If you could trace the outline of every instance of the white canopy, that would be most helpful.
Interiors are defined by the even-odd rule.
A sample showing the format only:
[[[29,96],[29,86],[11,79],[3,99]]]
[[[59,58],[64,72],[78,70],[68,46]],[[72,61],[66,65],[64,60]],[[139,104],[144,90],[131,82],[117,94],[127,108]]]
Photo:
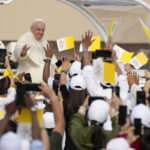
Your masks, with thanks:
[[[104,41],[106,41],[106,33],[108,36],[108,31],[111,18],[115,18],[113,19],[118,22],[115,33],[114,32],[113,38],[115,42],[124,43],[149,43],[149,39],[144,32],[141,25],[139,21],[139,17],[142,18],[142,19],[147,26],[150,27],[150,1],[146,0],[67,0],[69,1],[84,10],[84,9],[91,13],[96,19],[94,20],[98,20],[99,24],[102,25],[102,30],[98,29],[102,35]],[[66,0],[59,0],[64,2]],[[103,29],[104,27],[104,31],[102,31]]]

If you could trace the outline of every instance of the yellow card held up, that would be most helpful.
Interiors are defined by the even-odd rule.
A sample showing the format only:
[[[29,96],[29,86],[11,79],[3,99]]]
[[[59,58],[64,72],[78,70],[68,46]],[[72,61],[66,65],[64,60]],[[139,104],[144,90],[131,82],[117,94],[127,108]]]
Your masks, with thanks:
[[[134,53],[133,52],[129,52],[125,50],[124,51],[120,59],[120,61],[127,63],[130,61]]]
[[[29,109],[29,108],[24,107],[23,109],[22,107],[19,118],[19,122],[27,123],[31,123],[32,122],[31,113]],[[40,124],[42,123],[42,119],[43,109],[37,109],[36,112],[39,125]]]
[[[104,62],[104,81],[110,83],[115,83],[115,64],[113,64],[108,62]]]
[[[91,45],[89,48],[89,51],[94,51],[102,49],[101,48],[101,37],[99,36],[96,36],[94,37],[91,38],[91,41],[94,40],[95,40]]]
[[[68,36],[70,37],[66,37],[65,40],[67,49],[70,49],[74,48],[74,37],[72,36]]]
[[[148,61],[149,60],[146,55],[145,55],[143,51],[141,52],[135,56],[142,65],[145,65]]]

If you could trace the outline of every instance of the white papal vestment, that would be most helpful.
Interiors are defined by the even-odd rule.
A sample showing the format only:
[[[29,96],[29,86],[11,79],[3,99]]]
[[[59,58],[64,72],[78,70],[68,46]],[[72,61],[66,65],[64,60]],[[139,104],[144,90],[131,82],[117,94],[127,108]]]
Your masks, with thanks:
[[[43,60],[45,57],[45,53],[44,46],[46,49],[46,47],[48,43],[45,37],[44,37],[39,41],[37,41],[32,33],[33,32],[28,32],[24,34],[23,34],[17,42],[16,47],[15,46],[13,57],[13,61],[17,61],[19,64],[17,69],[17,73],[26,72],[26,73],[30,73],[32,78],[32,82],[38,83],[42,81],[43,73],[44,64],[45,64]],[[30,48],[28,51],[26,56],[25,57],[21,57],[20,55],[22,50],[22,48],[26,43],[28,48],[29,46]],[[55,63],[57,62],[55,55],[53,55],[50,68],[51,74],[52,75],[54,71],[55,67]]]

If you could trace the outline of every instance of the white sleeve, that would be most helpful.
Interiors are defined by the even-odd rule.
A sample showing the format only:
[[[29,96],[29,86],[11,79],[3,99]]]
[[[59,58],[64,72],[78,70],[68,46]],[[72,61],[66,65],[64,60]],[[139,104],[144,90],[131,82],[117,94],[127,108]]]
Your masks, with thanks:
[[[112,93],[111,89],[107,90],[104,90],[100,85],[100,84],[95,81],[93,71],[93,67],[90,65],[86,66],[85,66],[83,70],[83,76],[85,80],[87,87],[87,89],[90,95],[93,96],[108,97],[109,99],[112,95]]]
[[[21,43],[17,43],[14,50],[14,55],[16,59],[22,60],[26,60],[27,59],[27,55],[24,57],[19,56],[21,55],[21,53],[22,49],[25,44]]]
[[[131,102],[131,106],[134,107],[136,105],[136,101],[137,91],[142,91],[141,87],[135,84],[134,83],[131,87],[131,93],[133,98]]]
[[[16,89],[11,87],[8,89],[8,92],[7,97],[3,98],[4,97],[0,97],[0,106],[3,106],[10,103],[14,101],[16,97]]]
[[[129,86],[128,83],[127,79],[125,75],[119,75],[118,78],[118,84],[120,88],[120,97],[123,101],[124,102],[128,95]]]

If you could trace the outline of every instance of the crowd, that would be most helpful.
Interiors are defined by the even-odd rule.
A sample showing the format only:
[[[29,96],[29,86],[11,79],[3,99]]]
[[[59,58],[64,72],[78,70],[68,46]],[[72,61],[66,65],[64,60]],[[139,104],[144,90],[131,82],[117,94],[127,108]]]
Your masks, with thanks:
[[[43,104],[37,102],[35,98],[36,92],[26,91],[21,93],[22,98],[18,96],[18,91],[19,85],[15,83],[26,84],[31,84],[23,78],[26,69],[19,73],[17,79],[11,74],[7,77],[0,76],[0,150],[75,150],[150,150],[150,97],[149,93],[150,83],[150,72],[146,70],[145,75],[146,81],[144,87],[139,86],[139,76],[133,71],[133,67],[129,64],[121,65],[113,48],[113,42],[112,37],[109,37],[104,49],[108,50],[112,53],[110,58],[99,57],[96,59],[91,60],[88,49],[92,43],[91,38],[93,32],[89,31],[82,36],[82,47],[83,45],[82,60],[78,55],[74,53],[74,59],[72,62],[69,57],[62,56],[61,65],[61,71],[59,72],[59,67],[55,66],[55,73],[51,76],[51,62],[54,55],[53,45],[46,43],[47,47],[39,49],[45,52],[42,57],[43,58],[37,56],[41,54],[36,54],[37,57],[32,60],[36,51],[35,44],[27,45],[27,43],[18,44],[15,53],[21,65],[26,64],[26,67],[32,67],[27,70],[37,70],[38,65],[43,68],[43,72],[39,71],[33,73],[43,77],[44,82],[39,85],[40,92],[45,98]],[[30,36],[35,39],[40,43],[44,33],[45,25],[42,20],[37,20],[32,24],[31,29]],[[104,64],[105,61],[115,64],[115,83],[107,83],[102,80],[103,76]],[[30,130],[26,129],[27,123],[21,129],[21,115],[23,108],[28,108],[31,117]],[[41,121],[40,123],[36,110],[44,104]],[[5,67],[11,70],[8,57],[6,55],[5,60]],[[111,89],[112,94],[110,99],[110,94],[108,89]],[[119,86],[119,94],[115,91]],[[25,135],[30,133],[30,138]],[[20,135],[20,131],[25,134]],[[27,60],[30,65],[29,66],[26,62]],[[41,60],[44,65],[40,64]],[[26,113],[24,117],[28,115]],[[22,102],[21,104],[17,102]]]

